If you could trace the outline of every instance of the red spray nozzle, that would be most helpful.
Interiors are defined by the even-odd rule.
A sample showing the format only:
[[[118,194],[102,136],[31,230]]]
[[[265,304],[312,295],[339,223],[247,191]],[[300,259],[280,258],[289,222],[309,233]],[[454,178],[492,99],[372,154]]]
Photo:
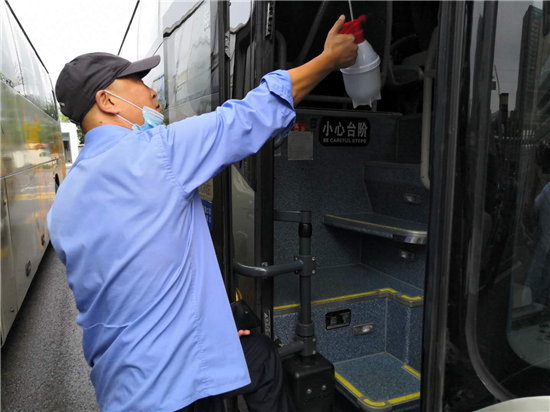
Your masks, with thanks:
[[[356,19],[348,22],[344,24],[343,28],[341,29],[340,34],[353,34],[355,37],[355,43],[358,44],[364,42],[364,37],[362,25],[367,21],[367,15],[362,15]]]

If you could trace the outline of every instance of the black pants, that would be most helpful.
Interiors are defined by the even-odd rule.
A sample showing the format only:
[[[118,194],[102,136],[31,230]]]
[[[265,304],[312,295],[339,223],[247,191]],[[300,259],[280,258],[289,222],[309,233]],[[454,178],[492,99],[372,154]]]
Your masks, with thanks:
[[[279,355],[273,342],[265,335],[254,333],[248,336],[241,337],[241,343],[250,374],[251,383],[244,387],[222,395],[201,399],[177,412],[225,412],[223,399],[243,395],[250,412],[295,412],[294,406],[288,388],[285,383],[284,373]]]

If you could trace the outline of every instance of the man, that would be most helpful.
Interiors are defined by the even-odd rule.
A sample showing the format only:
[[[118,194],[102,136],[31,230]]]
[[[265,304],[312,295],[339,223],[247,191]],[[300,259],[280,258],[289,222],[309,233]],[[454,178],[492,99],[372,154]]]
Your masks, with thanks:
[[[63,113],[81,126],[86,135],[86,145],[60,188],[48,217],[48,226],[54,248],[67,269],[68,282],[74,294],[79,314],[77,322],[83,329],[83,348],[101,409],[106,412],[172,412],[177,410],[206,412],[223,409],[221,394],[244,394],[250,411],[281,412],[294,410],[284,385],[280,361],[272,343],[266,337],[236,330],[220,273],[197,188],[226,167],[258,151],[268,139],[280,133],[286,136],[295,120],[294,106],[332,70],[353,65],[358,54],[353,35],[338,34],[346,18],[342,16],[329,32],[322,55],[295,69],[270,73],[242,101],[230,100],[213,112],[164,126],[154,91],[140,81],[160,60],[157,56],[132,63],[113,55],[98,53],[79,56],[64,67],[56,85],[56,93]]]

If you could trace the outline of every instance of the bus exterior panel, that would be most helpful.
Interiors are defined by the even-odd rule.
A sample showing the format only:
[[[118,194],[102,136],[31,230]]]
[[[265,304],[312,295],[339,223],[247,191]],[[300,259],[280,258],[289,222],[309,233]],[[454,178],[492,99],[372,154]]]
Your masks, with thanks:
[[[2,13],[2,65],[0,74],[1,135],[1,192],[2,196],[1,245],[1,337],[4,342],[23,301],[50,240],[47,225],[47,214],[53,202],[57,188],[63,180],[66,173],[65,158],[60,125],[49,75],[32,45],[14,15],[8,3],[4,3],[6,13]]]

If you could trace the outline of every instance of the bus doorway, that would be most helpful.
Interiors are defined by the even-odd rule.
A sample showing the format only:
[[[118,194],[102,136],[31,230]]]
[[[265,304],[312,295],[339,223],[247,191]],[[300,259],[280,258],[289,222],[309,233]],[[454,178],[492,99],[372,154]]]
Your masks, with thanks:
[[[546,2],[353,2],[353,16],[368,15],[364,34],[382,60],[382,98],[371,106],[354,107],[346,94],[341,72],[335,70],[296,109],[296,124],[288,138],[269,141],[258,154],[231,167],[231,217],[235,286],[262,318],[262,331],[287,348],[307,340],[302,327],[304,303],[309,302],[316,350],[333,364],[338,395],[333,410],[389,411],[393,410],[470,411],[518,397],[548,395],[550,351],[545,345],[549,319],[546,287],[549,276],[544,238],[547,177],[546,90]],[[351,15],[348,2],[255,2],[250,23],[235,30],[231,97],[240,98],[270,70],[294,68],[322,52],[325,35],[340,14]],[[303,259],[301,234],[290,221],[290,211],[311,216],[311,256],[316,259],[310,285],[294,273],[271,277],[268,268]],[[315,402],[322,395],[323,385],[306,387],[298,400]],[[265,276],[254,279],[244,275],[243,264],[263,268]],[[304,403],[297,406],[299,411],[320,411]]]
[[[352,406],[367,410],[389,410],[418,406],[420,396],[421,343],[430,195],[428,178],[421,173],[422,139],[429,143],[431,121],[433,73],[437,43],[439,3],[352,2],[354,16],[368,15],[364,35],[381,59],[382,95],[373,105],[354,108],[346,92],[340,71],[332,72],[296,109],[296,125],[286,140],[277,139],[267,144],[257,156],[232,167],[232,209],[235,259],[240,264],[263,266],[290,263],[300,254],[301,239],[295,224],[288,223],[287,211],[309,211],[311,216],[311,254],[317,261],[311,277],[311,312],[317,351],[334,364],[336,385]],[[252,27],[256,47],[250,63],[260,73],[299,66],[322,52],[326,35],[340,14],[351,15],[348,2],[322,2],[256,3],[257,9],[274,14],[266,26]],[[300,300],[305,291],[302,277],[292,273],[255,281],[237,275],[239,289],[261,314],[264,332],[285,346],[294,342],[297,325],[302,325]],[[309,391],[308,397],[322,396],[322,385]],[[241,84],[236,70],[233,75],[234,92]],[[248,58],[247,48],[243,47],[242,59]],[[301,24],[296,24],[296,16],[301,16]],[[236,50],[235,67],[239,64]]]

